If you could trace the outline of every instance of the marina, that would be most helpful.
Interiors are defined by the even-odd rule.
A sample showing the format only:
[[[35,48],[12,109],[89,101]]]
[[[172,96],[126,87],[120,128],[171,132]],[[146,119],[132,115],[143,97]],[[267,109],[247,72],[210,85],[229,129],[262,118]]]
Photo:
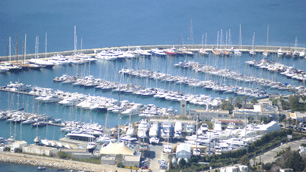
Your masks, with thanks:
[[[133,171],[143,171],[147,172],[224,170],[226,165],[240,163],[230,169],[240,171],[259,171],[267,165],[258,166],[252,163],[253,156],[261,157],[264,152],[296,139],[303,143],[305,126],[304,119],[305,113],[296,111],[304,108],[306,91],[305,85],[306,35],[301,24],[305,19],[305,2],[279,2],[259,0],[255,2],[210,1],[182,2],[173,3],[159,1],[130,3],[126,1],[77,1],[69,2],[56,0],[51,2],[29,0],[25,2],[12,1],[0,2],[1,19],[0,57],[0,171],[24,172],[37,171],[102,171],[106,172]],[[275,162],[273,168],[284,167]],[[282,159],[283,155],[277,156],[273,155],[274,159]],[[241,161],[242,156],[248,158],[245,163]],[[266,164],[266,160],[260,157],[260,162]],[[291,106],[294,100],[298,107]]]

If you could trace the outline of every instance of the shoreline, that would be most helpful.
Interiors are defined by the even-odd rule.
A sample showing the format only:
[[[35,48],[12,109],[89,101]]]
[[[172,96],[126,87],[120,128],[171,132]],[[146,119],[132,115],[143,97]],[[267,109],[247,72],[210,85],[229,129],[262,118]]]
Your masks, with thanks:
[[[94,164],[77,161],[60,159],[56,158],[47,157],[32,155],[25,154],[19,153],[1,152],[0,155],[0,162],[10,163],[14,163],[27,165],[38,166],[42,166],[52,168],[70,170],[84,171],[101,172],[124,172],[128,171],[128,169],[118,168],[114,166],[102,164]]]

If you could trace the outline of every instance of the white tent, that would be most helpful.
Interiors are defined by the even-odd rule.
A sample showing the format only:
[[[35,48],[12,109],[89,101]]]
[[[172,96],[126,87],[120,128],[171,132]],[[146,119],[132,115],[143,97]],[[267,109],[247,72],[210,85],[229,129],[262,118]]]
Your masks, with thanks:
[[[262,132],[264,133],[268,133],[276,131],[280,131],[281,129],[278,123],[274,121],[269,122],[271,123],[256,126],[254,129],[256,131]]]
[[[176,158],[185,158],[189,159],[191,156],[191,146],[188,144],[179,144],[176,149]]]
[[[100,150],[100,155],[119,155],[117,154],[126,155],[134,155],[134,150],[133,150],[126,146],[123,142],[119,143],[114,143],[110,142],[106,147],[102,147]]]

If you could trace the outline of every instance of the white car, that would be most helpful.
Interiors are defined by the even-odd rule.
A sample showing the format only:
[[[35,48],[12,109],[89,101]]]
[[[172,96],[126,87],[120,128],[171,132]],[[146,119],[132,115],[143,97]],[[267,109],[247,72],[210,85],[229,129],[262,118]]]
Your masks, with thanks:
[[[167,145],[169,144],[165,145],[164,144],[163,152],[166,153],[172,153],[173,147],[172,149],[172,145]]]

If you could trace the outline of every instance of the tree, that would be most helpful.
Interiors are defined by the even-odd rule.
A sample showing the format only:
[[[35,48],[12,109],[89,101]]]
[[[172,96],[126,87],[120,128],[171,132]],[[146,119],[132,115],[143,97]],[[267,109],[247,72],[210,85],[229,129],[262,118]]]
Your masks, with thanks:
[[[229,101],[223,100],[220,106],[221,109],[224,110],[229,110],[230,114],[234,108],[233,106]]]
[[[243,96],[242,98],[243,104],[244,109],[246,104],[247,102],[247,98],[248,100],[247,96]]]
[[[122,162],[118,162],[117,165],[117,167],[122,168],[124,168],[124,166]]]
[[[238,107],[240,109],[242,106],[240,97],[236,97],[235,102],[235,107]]]
[[[229,101],[232,105],[233,103],[233,97],[231,95],[229,98]]]
[[[184,158],[181,158],[179,162],[179,167],[181,168],[185,167],[187,163],[186,162]]]
[[[248,167],[249,163],[249,160],[248,155],[245,155],[241,157],[239,161],[240,164],[247,165]]]
[[[304,162],[298,151],[294,151],[286,150],[288,151],[284,151],[286,152],[282,154],[282,157],[285,163],[284,162],[284,167],[287,168],[291,168],[295,171],[303,171],[305,167],[306,162]]]
[[[256,98],[252,98],[251,102],[253,105],[259,102],[258,101]]]
[[[265,163],[267,164],[263,164],[263,166],[262,166],[264,170],[269,170],[267,171],[271,170],[273,164],[269,163]]]
[[[193,156],[193,157],[190,158],[190,164],[194,164],[198,163],[198,158]]]

